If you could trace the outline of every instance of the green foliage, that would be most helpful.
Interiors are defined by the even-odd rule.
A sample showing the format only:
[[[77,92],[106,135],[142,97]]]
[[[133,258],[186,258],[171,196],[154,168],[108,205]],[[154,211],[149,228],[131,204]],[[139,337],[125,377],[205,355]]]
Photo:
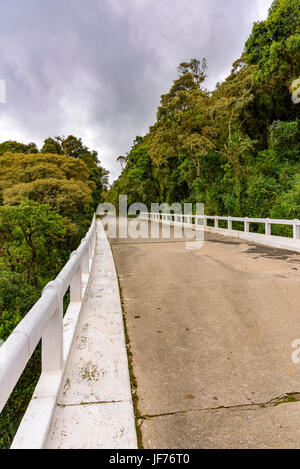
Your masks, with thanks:
[[[138,200],[139,201],[146,204],[151,200],[156,197],[159,192],[159,187],[156,183],[153,174],[153,164],[148,152],[149,146],[141,144],[133,147],[126,159],[127,163],[124,172],[124,177],[119,181],[112,185],[107,198],[107,201],[112,203],[118,208],[118,194],[129,194],[128,203],[131,204]]]
[[[51,209],[50,205],[44,205],[23,198],[18,206],[4,206],[0,207],[0,234],[1,256],[2,263],[12,272],[22,274],[28,284],[38,288],[40,278],[55,272],[59,258],[52,256],[52,252],[56,252],[62,240],[66,234],[67,224],[65,219]]]
[[[181,63],[178,68],[179,75],[172,84],[168,93],[162,95],[156,121],[145,137],[137,138],[130,153],[120,159],[124,171],[108,192],[107,199],[117,204],[119,194],[127,194],[129,203],[140,201],[149,205],[153,202],[166,203],[181,202],[204,202],[206,213],[223,215],[263,217],[282,214],[283,218],[297,216],[298,191],[297,179],[300,174],[300,105],[291,99],[292,83],[300,74],[299,40],[300,36],[300,0],[275,0],[272,5],[267,20],[255,24],[241,57],[234,62],[230,75],[211,93],[202,88],[206,75],[207,64],[205,58],[201,61],[196,59]]]
[[[12,443],[15,434],[18,428],[20,422],[25,412],[35,388],[41,371],[41,356],[40,347],[35,350],[35,351],[32,357],[28,363],[22,375],[12,393],[6,405],[2,411],[0,417],[0,449],[9,449]],[[16,314],[16,320],[18,317]]]
[[[87,185],[81,181],[69,180],[64,180],[53,178],[34,180],[29,183],[19,183],[3,191],[3,203],[7,205],[16,205],[25,197],[40,203],[41,204],[47,203],[61,214],[72,216],[73,211],[86,211],[91,201],[92,201],[91,192]]]
[[[4,204],[10,205],[14,205],[19,203],[21,199],[25,197],[40,203],[48,203],[62,215],[72,216],[72,213],[81,212],[88,212],[92,202],[92,190],[96,185],[90,181],[88,168],[85,163],[79,160],[65,156],[61,156],[48,154],[41,154],[31,155],[7,153],[0,158],[0,192],[2,188],[2,199]]]
[[[274,121],[270,128],[270,148],[274,150],[278,156],[281,161],[288,158],[291,162],[299,160],[300,150],[300,128],[299,121],[284,122],[280,121]]]
[[[247,185],[245,208],[246,210],[248,207],[248,216],[254,218],[258,217],[265,218],[269,216],[270,212],[270,207],[272,207],[276,199],[278,192],[280,189],[280,185],[274,177],[267,176],[262,174],[258,174],[249,178]]]
[[[7,152],[16,153],[22,153],[26,154],[30,153],[33,154],[39,152],[35,143],[24,144],[14,141],[6,141],[0,144],[0,156]]]
[[[257,64],[258,67],[256,75],[259,81],[268,82],[272,80],[288,82],[297,77],[299,72],[300,52],[300,7],[299,0],[275,0],[272,5],[267,20],[254,24],[253,30],[251,35],[246,43],[246,60],[248,64]]]
[[[0,334],[0,340],[1,340],[5,341],[21,320],[22,318],[21,314],[17,311],[13,315],[7,311],[3,311],[1,315]],[[3,290],[3,285],[1,285],[1,290]],[[1,302],[3,305],[3,300]]]
[[[271,210],[271,215],[273,218],[290,219],[300,219],[300,172],[294,177],[294,183],[290,190],[285,193],[281,193],[277,198],[276,203]]]
[[[0,272],[0,310],[1,314],[0,325],[0,339],[5,340],[17,324],[22,316],[26,314],[34,303],[38,300],[38,292],[34,286],[25,282],[25,280],[23,272],[18,272],[10,270],[8,264],[2,258],[1,260],[2,265]]]
[[[108,184],[108,171],[100,165],[97,152],[89,150],[82,142],[82,140],[70,134],[67,138],[63,137],[48,138],[44,142],[41,152],[44,153],[54,153],[71,157],[75,159],[81,159],[86,165],[89,172],[89,179],[92,183],[92,192],[93,208],[95,209],[101,200],[103,193],[107,190]]]
[[[248,65],[255,66],[255,98],[250,108],[254,119],[247,123],[248,130],[265,145],[266,143],[268,125],[275,120],[288,121],[295,120],[300,117],[298,107],[294,105],[291,99],[291,86],[293,81],[299,77],[300,49],[300,0],[275,0],[272,5],[267,20],[254,24],[253,30],[245,46],[245,59]]]
[[[0,206],[0,255],[0,339],[5,341],[22,318],[29,310],[38,298],[44,285],[56,275],[66,260],[63,248],[68,224],[60,215],[53,211],[49,205],[44,205],[24,199],[18,206]],[[9,447],[37,382],[40,372],[40,351],[37,350],[19,381],[3,411],[0,417],[0,448]]]
[[[41,153],[45,153],[52,154],[60,155],[63,154],[60,142],[59,142],[55,139],[49,137],[49,138],[46,139],[45,138],[43,147],[41,149]]]
[[[18,323],[27,313],[39,297],[45,284],[56,276],[66,262],[72,250],[76,248],[89,227],[94,209],[100,201],[107,184],[108,173],[99,163],[96,152],[92,152],[82,144],[81,139],[72,136],[67,138],[46,139],[40,154],[35,144],[27,145],[11,141],[0,144],[0,340],[6,340]],[[9,447],[30,399],[40,374],[41,353],[38,347],[31,359],[0,416],[0,449]],[[67,303],[68,293],[64,297]]]

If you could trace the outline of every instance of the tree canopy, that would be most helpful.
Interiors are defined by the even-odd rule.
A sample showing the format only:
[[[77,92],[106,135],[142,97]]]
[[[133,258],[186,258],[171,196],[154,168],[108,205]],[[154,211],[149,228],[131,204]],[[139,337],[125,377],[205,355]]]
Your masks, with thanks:
[[[0,339],[5,340],[38,298],[45,284],[54,278],[66,262],[72,250],[76,248],[89,227],[95,208],[101,201],[107,186],[108,173],[100,164],[97,153],[84,146],[80,138],[70,137],[46,138],[40,152],[34,143],[26,144],[13,141],[7,141],[0,144]],[[27,405],[40,373],[40,349],[38,348],[12,394],[0,417],[0,448],[9,447]]]
[[[166,94],[162,95],[155,122],[144,137],[138,137],[123,162],[123,171],[107,193],[107,200],[117,204],[119,194],[127,194],[130,202],[139,201],[149,205],[154,202],[171,204],[175,202],[204,202],[206,214],[265,217],[281,213],[281,218],[300,217],[300,206],[296,205],[300,171],[300,104],[292,96],[292,85],[300,74],[300,10],[299,0],[274,0],[267,20],[255,24],[240,57],[233,64],[231,74],[210,93],[203,87],[208,70],[206,60],[193,59],[179,64],[177,77]]]

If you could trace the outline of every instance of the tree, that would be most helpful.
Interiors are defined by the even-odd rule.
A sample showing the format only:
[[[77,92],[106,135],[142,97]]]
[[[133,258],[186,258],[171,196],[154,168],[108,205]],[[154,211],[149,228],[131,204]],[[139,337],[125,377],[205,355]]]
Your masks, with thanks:
[[[207,62],[205,58],[204,57],[201,64],[201,60],[195,58],[188,62],[184,62],[179,65],[178,70],[179,75],[185,75],[189,73],[191,73],[196,84],[199,89],[201,85],[204,80],[205,80],[206,76],[205,74],[207,69]]]
[[[25,144],[14,141],[6,141],[0,144],[0,156],[6,153],[6,152],[15,153],[34,154],[38,152],[38,150],[36,144],[34,143]]]
[[[57,247],[59,242],[66,235],[66,222],[62,217],[53,211],[49,205],[36,203],[27,199],[22,199],[19,205],[11,207],[7,206],[0,207],[0,235],[1,257],[5,264],[9,267],[11,272],[15,272],[24,274],[24,279],[27,283],[32,285],[37,289],[40,276],[39,272],[44,274],[53,271],[56,261],[50,253]]]
[[[72,225],[68,220],[62,217],[52,210],[49,205],[43,205],[27,200],[22,200],[19,206],[0,206],[0,340],[6,340],[13,330],[38,299],[45,284],[56,276],[70,252],[67,242]],[[40,374],[41,364],[41,355],[39,346],[35,351],[5,407],[1,413],[0,420],[1,433],[0,438],[0,448],[9,448],[30,400]]]
[[[56,154],[60,155],[63,154],[62,148],[60,142],[55,139],[49,137],[49,138],[46,139],[45,138],[43,147],[41,149],[41,153]]]
[[[300,15],[299,0],[275,0],[271,6],[267,20],[255,23],[251,34],[245,45],[246,57],[246,61],[249,65],[254,64],[258,65],[256,75],[259,81],[264,82],[269,82],[273,81],[281,82],[287,85],[294,79],[298,78],[300,58]]]
[[[117,162],[120,163],[121,167],[121,170],[123,170],[126,163],[126,157],[121,155],[118,157],[117,158]]]
[[[288,159],[291,161],[299,161],[300,157],[300,121],[283,122],[281,121],[274,121],[270,127],[270,137],[269,142],[270,148],[274,150],[278,156],[280,160]]]
[[[94,209],[101,199],[103,190],[108,186],[108,172],[98,162],[97,153],[84,146],[79,138],[73,137],[61,140],[49,138],[45,140],[40,154],[35,144],[23,144],[11,141],[0,143],[0,339],[5,340],[23,317],[38,299],[45,284],[56,276],[66,262],[72,250],[76,248],[89,227]],[[0,416],[0,448],[9,447],[31,397],[40,373],[40,348],[35,352]]]
[[[93,208],[95,209],[102,199],[102,193],[107,189],[108,183],[108,176],[109,172],[104,168],[101,165],[98,159],[98,154],[95,150],[91,151],[87,146],[83,145],[81,137],[80,139],[70,134],[66,139],[64,136],[59,137],[59,136],[54,139],[49,139],[49,145],[54,146],[54,144],[59,146],[59,153],[72,158],[82,160],[87,165],[89,172],[89,179],[93,184],[92,194],[93,204]]]
[[[6,153],[0,160],[0,187],[3,203],[7,205],[16,205],[25,197],[42,204],[47,203],[49,204],[62,215],[67,215],[71,217],[78,212],[86,213],[92,201],[92,191],[95,185],[90,180],[90,175],[86,164],[80,160],[61,155],[41,154],[31,155]]]
[[[268,127],[274,120],[294,120],[300,116],[300,107],[295,105],[291,99],[291,83],[299,77],[300,49],[300,15],[299,0],[275,0],[271,6],[267,20],[254,24],[252,32],[245,46],[245,59],[247,64],[256,65],[255,80],[255,100],[252,105],[252,111],[259,119],[252,128],[255,133],[255,126],[259,128],[260,133],[267,137]]]

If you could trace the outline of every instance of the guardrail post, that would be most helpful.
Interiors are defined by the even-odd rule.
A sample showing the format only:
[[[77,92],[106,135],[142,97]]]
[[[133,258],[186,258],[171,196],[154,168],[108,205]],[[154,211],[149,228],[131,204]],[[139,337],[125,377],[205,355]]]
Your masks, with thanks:
[[[203,223],[204,227],[207,227],[207,217],[205,214],[203,217]]]
[[[267,218],[265,224],[265,235],[270,236],[271,234],[271,225],[270,220],[271,219]]]
[[[296,239],[300,239],[300,221],[298,219],[294,219],[296,220],[293,220],[293,238]]]
[[[57,301],[57,308],[53,316],[49,321],[42,335],[42,372],[47,372],[60,370],[63,365],[63,296],[59,289],[58,280],[55,280],[47,285],[44,290],[43,293],[50,289],[55,290]]]
[[[214,218],[214,222],[215,228],[218,228],[218,216],[215,216]]]
[[[81,266],[82,274],[88,274],[89,272],[89,258],[88,249],[86,246],[84,253],[83,252],[83,257],[81,262]]]
[[[94,226],[93,239],[92,243],[93,247],[93,256],[96,248],[97,233],[96,235],[96,226]]]
[[[249,233],[249,221],[248,217],[246,217],[244,223],[244,231],[247,233]]]
[[[88,247],[88,251],[89,263],[93,258],[93,238],[89,241]]]
[[[228,230],[232,231],[232,221],[231,217],[228,217]]]
[[[82,300],[82,277],[81,266],[79,266],[71,281],[70,286],[70,301],[73,302],[81,302]]]

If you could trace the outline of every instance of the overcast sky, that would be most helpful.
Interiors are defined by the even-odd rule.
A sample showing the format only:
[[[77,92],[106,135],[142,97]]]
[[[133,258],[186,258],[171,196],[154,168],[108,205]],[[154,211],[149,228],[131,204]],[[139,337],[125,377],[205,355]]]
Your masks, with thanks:
[[[101,162],[111,173],[111,181],[117,177],[120,171],[116,158],[128,152],[136,135],[144,135],[154,121],[161,94],[166,93],[177,76],[177,67],[180,62],[195,58],[206,57],[208,62],[208,78],[205,84],[206,88],[211,89],[230,72],[232,62],[240,56],[244,43],[251,31],[253,22],[265,19],[272,0],[41,0],[0,0],[1,29],[0,34],[0,78],[6,81],[6,104],[0,104],[0,141],[17,140],[26,143],[34,140],[40,147],[45,137],[72,134],[83,139],[84,144],[98,151]]]

